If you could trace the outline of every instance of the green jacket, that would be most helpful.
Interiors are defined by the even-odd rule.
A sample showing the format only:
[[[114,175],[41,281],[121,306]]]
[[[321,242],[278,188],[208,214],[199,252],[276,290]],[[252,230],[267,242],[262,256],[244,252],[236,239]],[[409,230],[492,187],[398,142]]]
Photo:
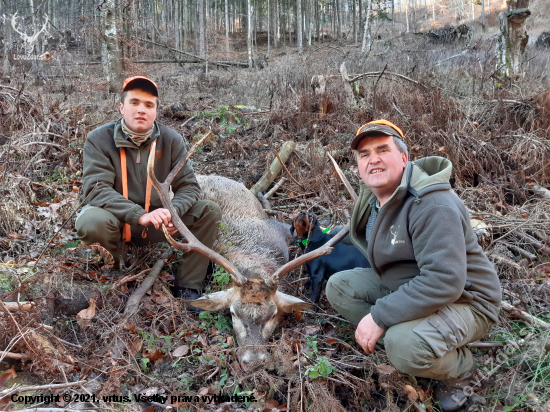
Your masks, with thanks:
[[[153,134],[138,148],[121,130],[121,120],[108,123],[93,130],[87,136],[83,152],[83,192],[81,202],[89,195],[86,204],[102,208],[114,214],[121,222],[137,225],[140,217],[147,212],[144,209],[146,190],[148,157],[151,144],[156,139],[155,175],[159,181],[163,182],[178,160],[187,151],[182,136],[174,130],[155,122]],[[177,175],[172,182],[173,197],[172,202],[182,217],[197,200],[199,199],[200,189],[192,168],[188,162]],[[128,199],[123,197],[120,152],[121,147],[125,147],[127,163],[128,189]],[[151,200],[151,209],[163,207],[156,190],[152,187]]]
[[[361,182],[359,198],[353,210],[350,234],[352,242],[368,259],[374,271],[380,276],[381,282],[393,292],[385,297],[377,300],[371,311],[374,322],[385,330],[396,324],[428,316],[444,306],[453,303],[469,303],[493,321],[497,323],[501,299],[501,288],[495,269],[484,253],[471,227],[468,212],[462,201],[451,188],[449,181],[453,164],[446,159],[437,157],[428,157],[407,164],[400,184],[392,196],[381,208],[369,240],[365,239],[366,224],[371,211],[369,202],[372,192]],[[465,290],[466,281],[471,282],[471,287]]]

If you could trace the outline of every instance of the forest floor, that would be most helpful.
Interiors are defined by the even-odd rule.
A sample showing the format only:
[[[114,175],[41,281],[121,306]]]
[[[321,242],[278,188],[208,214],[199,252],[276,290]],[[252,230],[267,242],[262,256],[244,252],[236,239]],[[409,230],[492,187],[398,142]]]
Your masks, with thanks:
[[[544,327],[550,318],[550,86],[546,67],[550,50],[529,48],[525,74],[512,81],[497,77],[492,38],[475,38],[466,43],[434,44],[418,35],[376,41],[369,59],[361,58],[358,47],[331,42],[312,47],[300,58],[293,49],[274,49],[264,69],[217,68],[186,64],[131,65],[127,75],[147,75],[158,81],[161,99],[158,121],[179,131],[190,143],[210,130],[214,135],[192,156],[195,173],[225,175],[251,187],[265,171],[285,141],[298,143],[286,166],[291,177],[270,201],[280,220],[299,210],[309,210],[333,226],[346,222],[354,204],[333,171],[325,152],[332,151],[356,190],[359,179],[348,142],[360,125],[380,117],[392,120],[404,130],[412,161],[427,156],[444,156],[453,162],[452,185],[479,224],[476,234],[500,276],[505,302],[511,307],[480,345],[470,345],[482,374],[472,399],[480,411],[550,411],[550,331]],[[88,131],[119,117],[118,96],[110,95],[97,65],[63,65],[61,56],[44,67],[46,85],[36,85],[15,68],[0,75],[0,302],[31,301],[36,304],[27,310],[9,311],[0,304],[0,398],[15,384],[34,386],[86,381],[62,388],[32,389],[19,395],[69,394],[48,407],[111,410],[163,410],[162,398],[136,403],[134,393],[169,396],[229,394],[254,395],[258,402],[189,402],[182,400],[172,405],[180,410],[227,411],[254,410],[369,411],[432,410],[431,390],[391,367],[383,349],[368,357],[354,341],[354,327],[337,315],[323,295],[317,309],[288,316],[271,338],[271,360],[257,372],[244,372],[237,361],[229,313],[188,313],[168,289],[178,262],[171,258],[132,321],[117,332],[126,345],[123,358],[111,359],[109,342],[130,293],[137,287],[163,246],[135,252],[129,283],[114,282],[101,275],[102,255],[79,246],[73,223],[80,204],[82,149]],[[297,269],[283,279],[279,288],[307,301],[309,285],[306,269]],[[227,287],[224,276],[211,276],[205,289],[212,292]],[[3,397],[0,408],[10,410],[32,406]],[[352,83],[343,81],[339,68],[344,61],[350,78],[368,73]],[[86,322],[76,316],[84,309],[92,320]],[[86,63],[88,56],[76,55],[74,63]],[[43,407],[48,403],[35,397],[32,404]],[[522,311],[534,316],[539,322],[527,321]],[[324,91],[314,88],[320,82],[326,84]],[[291,258],[300,254],[290,245]]]

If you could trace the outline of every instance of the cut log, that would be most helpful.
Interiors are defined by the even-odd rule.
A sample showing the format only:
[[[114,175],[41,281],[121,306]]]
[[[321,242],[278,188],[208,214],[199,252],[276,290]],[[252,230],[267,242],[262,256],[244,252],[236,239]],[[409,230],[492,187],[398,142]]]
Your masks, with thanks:
[[[546,330],[550,330],[550,324],[547,323],[537,318],[526,312],[516,308],[510,304],[502,300],[501,308],[505,311],[515,316],[520,319],[521,319],[534,326]]]
[[[264,193],[267,189],[272,183],[281,171],[283,167],[280,161],[276,157],[271,164],[269,168],[260,179],[250,190],[256,198],[259,192]],[[291,141],[288,141],[283,144],[278,154],[282,162],[286,162],[292,153],[295,147],[295,142]]]

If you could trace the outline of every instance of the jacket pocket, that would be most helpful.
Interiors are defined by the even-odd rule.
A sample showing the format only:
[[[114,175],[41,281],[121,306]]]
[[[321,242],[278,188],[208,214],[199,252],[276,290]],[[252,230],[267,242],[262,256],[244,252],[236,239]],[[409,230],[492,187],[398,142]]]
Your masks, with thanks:
[[[470,341],[470,336],[474,320],[473,316],[465,304],[455,304],[445,306],[433,314],[427,317],[418,325],[411,330],[424,339],[429,345],[437,357],[441,357],[450,351],[462,346]]]

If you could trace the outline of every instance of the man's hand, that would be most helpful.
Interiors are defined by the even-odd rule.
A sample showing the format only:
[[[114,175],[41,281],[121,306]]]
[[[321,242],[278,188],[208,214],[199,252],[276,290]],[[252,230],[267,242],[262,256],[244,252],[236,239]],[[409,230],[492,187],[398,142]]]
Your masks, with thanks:
[[[372,318],[371,314],[368,314],[361,320],[356,329],[355,338],[359,345],[364,349],[367,354],[371,354],[375,352],[375,345],[380,337],[384,334],[384,330],[377,325]]]
[[[159,208],[149,213],[144,214],[139,218],[138,223],[139,224],[146,227],[152,224],[157,230],[161,229],[163,222],[171,236],[174,236],[178,231],[176,227],[172,224],[171,219],[171,215],[168,209]]]

